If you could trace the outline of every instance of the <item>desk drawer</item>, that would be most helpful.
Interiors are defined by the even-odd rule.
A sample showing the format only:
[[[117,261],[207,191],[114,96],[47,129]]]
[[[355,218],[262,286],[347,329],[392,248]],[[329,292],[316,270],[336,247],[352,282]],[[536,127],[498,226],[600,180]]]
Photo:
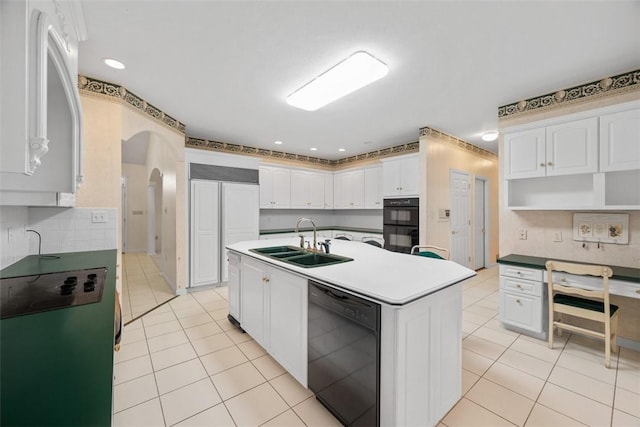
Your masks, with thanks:
[[[522,267],[507,265],[500,265],[500,275],[522,279],[537,281],[542,281],[543,274],[543,270],[534,269]]]
[[[543,326],[542,317],[543,309],[541,297],[523,295],[519,293],[501,292],[500,297],[500,322],[508,324],[537,333],[543,332]]]
[[[533,281],[516,279],[508,277],[500,277],[500,288],[501,292],[506,291],[522,294],[534,296],[542,296],[543,292],[542,291],[543,284],[540,280],[539,282]]]

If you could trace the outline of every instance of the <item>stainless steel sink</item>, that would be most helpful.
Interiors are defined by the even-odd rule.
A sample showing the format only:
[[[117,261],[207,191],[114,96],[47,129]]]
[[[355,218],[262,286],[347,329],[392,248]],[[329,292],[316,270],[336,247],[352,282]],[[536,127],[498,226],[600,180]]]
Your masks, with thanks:
[[[324,266],[352,261],[354,259],[337,255],[314,252],[308,251],[298,247],[292,246],[276,246],[270,247],[250,249],[249,251],[274,258],[284,262],[299,266],[305,268]]]

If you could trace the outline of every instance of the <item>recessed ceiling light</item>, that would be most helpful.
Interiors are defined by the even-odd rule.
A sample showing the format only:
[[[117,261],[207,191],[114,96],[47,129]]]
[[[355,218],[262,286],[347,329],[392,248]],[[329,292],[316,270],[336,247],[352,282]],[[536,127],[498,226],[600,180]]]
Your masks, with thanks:
[[[487,132],[482,135],[482,140],[487,142],[496,140],[498,137],[499,133],[496,131],[489,131],[491,132]]]
[[[287,104],[309,111],[314,111],[346,95],[371,83],[387,75],[388,71],[388,66],[364,51],[358,51],[323,73],[297,90],[286,98]]]
[[[121,62],[117,60],[110,58],[104,58],[103,60],[106,65],[112,68],[121,70],[125,68],[125,65]]]
[[[315,147],[313,147],[309,149],[312,151],[316,151],[319,149]]]
[[[281,141],[274,141],[274,144],[279,145],[283,144],[283,142]]]
[[[347,150],[344,148],[339,148],[338,151],[340,152],[344,152]]]

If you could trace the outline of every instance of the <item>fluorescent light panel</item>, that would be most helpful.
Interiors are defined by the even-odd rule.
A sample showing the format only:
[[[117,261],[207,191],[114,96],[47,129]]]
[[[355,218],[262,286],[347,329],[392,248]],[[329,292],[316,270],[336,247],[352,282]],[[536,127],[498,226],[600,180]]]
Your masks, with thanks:
[[[387,75],[388,67],[383,63],[366,52],[358,51],[305,85],[287,97],[286,101],[290,105],[309,111],[314,111]]]

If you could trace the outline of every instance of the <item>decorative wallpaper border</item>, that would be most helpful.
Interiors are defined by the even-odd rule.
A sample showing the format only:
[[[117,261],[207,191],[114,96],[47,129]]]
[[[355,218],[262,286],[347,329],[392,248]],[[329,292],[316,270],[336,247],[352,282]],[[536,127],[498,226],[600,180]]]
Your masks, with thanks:
[[[425,136],[431,136],[450,143],[462,149],[473,152],[474,154],[479,155],[484,157],[497,158],[498,156],[497,154],[477,146],[469,143],[461,139],[446,133],[433,128],[428,127],[424,127],[420,129],[419,134],[420,137]]]
[[[597,97],[607,96],[636,90],[640,90],[640,69],[635,70],[610,77],[565,89],[499,107],[498,110],[498,118],[505,118],[533,111],[542,111],[542,109],[550,109],[562,105],[589,98],[595,99]]]
[[[81,92],[100,95],[119,99],[138,110],[146,114],[159,121],[163,124],[185,135],[185,125],[176,119],[126,89],[125,87],[81,75],[78,75],[78,88]]]
[[[331,167],[341,166],[361,161],[372,160],[392,155],[396,155],[420,151],[418,141],[373,151],[336,160],[331,160],[308,156],[235,144],[213,141],[204,139],[187,137],[184,145],[188,148],[194,148],[211,150],[235,154],[242,154],[258,156],[266,159],[295,161]]]
[[[258,156],[267,159],[291,161],[328,167],[335,167],[347,165],[357,162],[372,160],[398,155],[419,152],[419,141],[399,145],[381,149],[336,160],[332,160],[242,145],[189,137],[185,136],[185,147],[230,153]],[[118,99],[159,121],[163,124],[185,135],[185,126],[186,125],[119,85],[80,75],[78,75],[78,88],[83,93]],[[433,135],[450,142],[461,148],[471,151],[479,155],[497,157],[497,155],[460,139],[429,127],[420,128],[420,136]]]

